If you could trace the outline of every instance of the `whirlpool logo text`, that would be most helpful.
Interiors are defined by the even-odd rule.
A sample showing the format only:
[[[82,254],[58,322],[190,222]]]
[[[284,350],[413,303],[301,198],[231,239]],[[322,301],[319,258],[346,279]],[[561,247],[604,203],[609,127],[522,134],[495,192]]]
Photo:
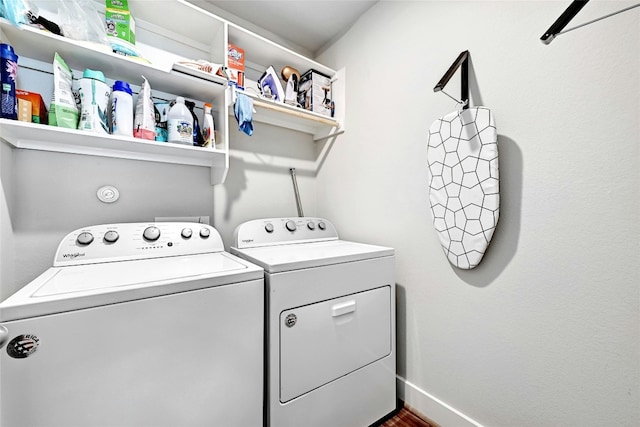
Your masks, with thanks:
[[[87,254],[85,253],[81,253],[77,252],[75,253],[66,253],[62,255],[63,257],[64,258],[75,259],[79,257],[83,257]]]

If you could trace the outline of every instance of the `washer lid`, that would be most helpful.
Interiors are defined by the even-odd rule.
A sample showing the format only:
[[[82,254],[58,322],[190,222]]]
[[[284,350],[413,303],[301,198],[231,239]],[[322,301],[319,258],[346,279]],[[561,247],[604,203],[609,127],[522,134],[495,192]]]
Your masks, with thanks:
[[[263,279],[263,271],[256,266],[225,252],[212,253],[183,256],[50,268],[37,278],[0,304],[0,321],[5,321],[75,310],[103,305],[240,282]]]
[[[357,261],[394,255],[394,249],[392,248],[359,243],[341,240],[332,240],[317,242],[269,246],[241,249],[231,248],[231,252],[248,260],[260,266],[270,273],[274,273],[341,263]]]

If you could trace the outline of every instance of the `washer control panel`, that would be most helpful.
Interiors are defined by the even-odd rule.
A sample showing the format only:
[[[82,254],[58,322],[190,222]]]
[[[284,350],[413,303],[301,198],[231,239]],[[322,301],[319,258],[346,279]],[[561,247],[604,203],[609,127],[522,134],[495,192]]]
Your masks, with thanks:
[[[128,260],[197,254],[223,251],[224,247],[220,236],[217,230],[209,225],[196,223],[174,222],[158,222],[154,223],[130,223],[95,225],[82,228],[69,233],[61,242],[55,255],[54,266],[76,265]]]
[[[245,248],[283,244],[309,242],[327,240],[337,240],[338,236],[334,226],[328,221],[322,218],[308,217],[294,217],[290,218],[269,218],[250,221],[244,223],[237,227],[234,234],[234,246],[240,249]]]

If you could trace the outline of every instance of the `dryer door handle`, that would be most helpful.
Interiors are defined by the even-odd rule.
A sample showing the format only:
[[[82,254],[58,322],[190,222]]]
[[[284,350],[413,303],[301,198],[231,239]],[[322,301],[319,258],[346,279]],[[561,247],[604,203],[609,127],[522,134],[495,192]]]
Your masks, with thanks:
[[[9,332],[7,328],[2,325],[0,325],[0,348],[1,348],[5,345],[8,340],[9,336]]]
[[[349,301],[333,305],[332,308],[332,317],[336,317],[344,315],[356,311],[356,302],[354,299]]]

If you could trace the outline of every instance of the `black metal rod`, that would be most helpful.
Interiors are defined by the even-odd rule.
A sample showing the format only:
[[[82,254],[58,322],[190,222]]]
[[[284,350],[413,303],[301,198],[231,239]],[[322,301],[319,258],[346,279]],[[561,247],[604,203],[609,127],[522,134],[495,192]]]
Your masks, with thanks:
[[[463,110],[469,108],[469,96],[468,73],[468,54],[466,58],[461,65],[461,101],[463,101]]]
[[[463,109],[467,109],[469,105],[468,66],[469,51],[468,50],[461,53],[447,71],[434,88],[434,92],[442,91],[446,85],[460,67],[461,69],[461,100],[463,103]]]
[[[588,2],[590,0],[574,0],[555,22],[553,23],[540,39],[544,44],[549,44],[555,37],[559,33],[563,30],[566,26],[576,15]]]

